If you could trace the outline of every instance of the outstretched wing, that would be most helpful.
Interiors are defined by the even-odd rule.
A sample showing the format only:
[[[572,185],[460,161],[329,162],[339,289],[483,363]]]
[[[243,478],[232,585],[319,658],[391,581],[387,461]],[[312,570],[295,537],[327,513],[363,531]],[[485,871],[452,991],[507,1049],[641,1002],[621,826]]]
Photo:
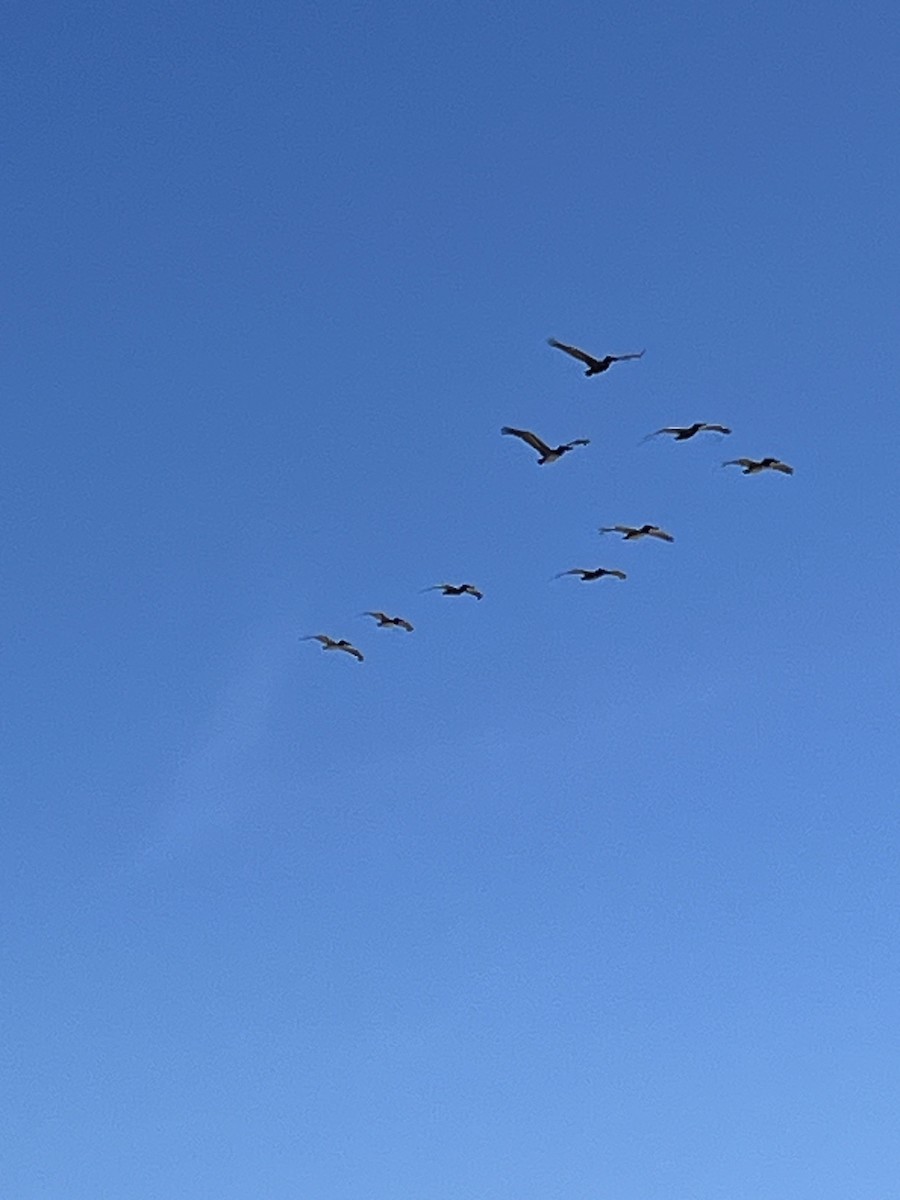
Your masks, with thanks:
[[[590,572],[585,569],[579,568],[573,568],[559,573],[552,578],[556,579],[571,575],[580,575],[582,578]]]
[[[794,468],[779,460],[771,464],[771,469],[778,471],[785,474],[792,475],[794,472]]]
[[[354,646],[345,640],[340,641],[335,647],[349,654],[361,662],[364,661],[364,655]]]
[[[408,620],[398,617],[394,619],[394,623],[398,626],[409,632],[414,631],[414,627]]]
[[[595,368],[600,366],[600,361],[581,349],[561,342],[552,337],[547,339],[549,345],[562,351],[575,358],[590,367]]]
[[[722,466],[733,465],[738,465],[746,469],[751,467],[757,465],[756,461],[748,458],[739,458],[734,460],[728,460],[723,462]]]
[[[620,570],[616,569],[604,570],[604,574],[615,577],[621,580],[625,580],[627,577],[626,573]]]
[[[552,453],[551,447],[550,447],[540,439],[537,435],[530,431],[504,426],[501,430],[501,434],[514,436],[522,440],[543,456]]]
[[[565,444],[566,449],[570,449],[577,446],[584,446],[590,444],[590,439],[579,438]]]
[[[647,530],[647,531],[650,536],[668,542],[674,542],[674,537],[670,534],[659,527],[654,526]]]
[[[309,635],[301,637],[299,640],[315,640],[320,642],[323,646],[327,646],[332,640],[328,635],[320,634],[315,635]]]
[[[377,610],[375,611],[367,611],[362,615],[367,615],[381,622],[389,621],[390,619],[386,613]]]
[[[703,423],[700,428],[705,431],[718,432],[725,435],[731,434],[731,428],[717,424]]]
[[[660,435],[667,434],[676,436],[686,431],[681,427],[663,427],[647,435],[643,440],[644,441],[650,440],[652,438]]]
[[[602,534],[613,532],[621,533],[624,537],[629,534],[637,532],[637,528],[633,527],[621,525],[617,525],[612,527],[600,527],[598,531]]]
[[[422,590],[421,594],[433,590],[443,590],[449,588],[453,586],[452,584],[444,583],[433,585]]]
[[[483,598],[483,593],[473,585],[467,583],[467,584],[462,585],[462,591],[474,597],[479,600]]]
[[[645,353],[645,348],[641,352],[622,355],[611,355],[607,356],[607,360],[611,362],[618,362],[638,359],[642,358]]]

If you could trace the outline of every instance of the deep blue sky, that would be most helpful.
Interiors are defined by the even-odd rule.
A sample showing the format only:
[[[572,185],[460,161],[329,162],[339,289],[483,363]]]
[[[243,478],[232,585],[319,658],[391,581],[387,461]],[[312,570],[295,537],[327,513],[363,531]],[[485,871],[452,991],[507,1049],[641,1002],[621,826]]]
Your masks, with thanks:
[[[898,856],[897,424],[900,33],[893,4],[448,4],[122,4],[14,5],[3,36],[2,625],[2,1048],[0,1195],[18,1200],[770,1200],[889,1200],[900,1195]],[[547,469],[498,429],[505,422],[593,443]],[[549,334],[600,352],[647,351],[594,380],[544,342]],[[638,444],[657,426],[700,419],[733,425],[732,438]],[[673,530],[674,546],[600,539],[598,524],[650,521]],[[795,465],[794,478],[719,470],[723,458],[771,453]],[[549,580],[558,570],[599,564],[626,568],[628,581]],[[321,631],[356,640],[364,665],[297,639]],[[376,630],[358,613],[375,606],[410,617],[416,633]],[[419,591],[446,578],[482,585],[483,603]]]

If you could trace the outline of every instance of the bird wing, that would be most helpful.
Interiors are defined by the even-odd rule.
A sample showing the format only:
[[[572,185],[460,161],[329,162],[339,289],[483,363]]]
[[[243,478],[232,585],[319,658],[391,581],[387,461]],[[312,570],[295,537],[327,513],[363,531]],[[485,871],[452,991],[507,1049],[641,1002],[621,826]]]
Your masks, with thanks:
[[[580,438],[565,444],[566,448],[570,449],[576,446],[584,446],[590,444],[590,439]]]
[[[337,644],[337,648],[347,653],[356,658],[360,662],[364,661],[364,655],[355,646],[343,640]]]
[[[686,429],[682,427],[664,427],[646,435],[639,444],[643,444],[647,441],[664,434],[672,435],[678,437],[686,432]]]
[[[604,573],[610,576],[613,576],[621,580],[625,580],[627,577],[626,573],[620,570],[616,569],[612,569],[604,571]]]
[[[375,611],[367,611],[362,615],[367,615],[379,621],[386,621],[390,619],[386,613],[377,610]]]
[[[729,465],[737,465],[746,468],[756,465],[756,461],[746,458],[738,458],[734,460],[728,460],[722,464],[723,467]]]
[[[794,474],[794,469],[787,464],[779,460],[771,464],[772,469],[790,475]]]
[[[422,589],[422,593],[432,590],[441,590],[454,586],[446,583],[441,583]]]
[[[573,568],[568,570],[561,572],[554,576],[554,580],[569,575],[579,575],[583,576],[590,573],[584,569],[578,568]]]
[[[731,428],[717,424],[703,423],[700,429],[707,431],[712,431],[727,435],[732,433]]]
[[[413,632],[414,626],[409,621],[399,617],[394,618],[394,623],[408,632]]]
[[[596,367],[600,365],[600,361],[581,349],[561,342],[553,338],[548,338],[548,344],[553,347],[559,349],[590,367]]]
[[[483,593],[473,585],[469,584],[464,584],[462,590],[480,600],[483,598]]]
[[[504,426],[501,430],[501,434],[514,436],[524,441],[540,454],[545,455],[551,453],[551,448],[538,437],[537,435],[530,431]]]
[[[318,640],[323,646],[327,646],[332,640],[328,635],[320,634],[315,635],[308,635],[300,638],[300,640]]]
[[[641,352],[615,356],[616,355],[611,355],[607,356],[609,361],[614,362],[624,361],[642,358],[645,353],[645,348]]]
[[[659,527],[653,526],[647,531],[650,536],[669,542],[674,542],[674,537]]]

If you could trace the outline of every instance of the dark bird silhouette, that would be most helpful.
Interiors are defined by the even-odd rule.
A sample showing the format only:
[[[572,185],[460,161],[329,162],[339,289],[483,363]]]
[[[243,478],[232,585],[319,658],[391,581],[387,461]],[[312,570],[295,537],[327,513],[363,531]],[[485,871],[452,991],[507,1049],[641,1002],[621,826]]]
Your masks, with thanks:
[[[580,438],[553,448],[541,440],[537,435],[530,431],[504,426],[501,430],[501,434],[514,436],[524,441],[539,454],[538,464],[542,465],[556,461],[575,447],[589,444],[589,439]]]
[[[444,596],[460,596],[466,594],[473,596],[478,600],[483,599],[483,593],[472,584],[466,583],[457,585],[448,583],[441,583],[422,590],[425,592],[433,590],[441,590]]]
[[[724,425],[701,422],[696,422],[689,427],[664,427],[648,435],[644,441],[663,434],[672,435],[675,441],[688,440],[700,432],[705,431],[716,432],[726,436],[733,431]]]
[[[742,473],[746,475],[759,473],[764,470],[769,469],[789,475],[794,473],[793,467],[773,457],[766,457],[759,460],[755,460],[748,458],[740,458],[723,462],[723,467],[729,465],[739,465],[742,469]]]
[[[335,650],[342,651],[354,657],[360,662],[364,661],[364,657],[362,653],[346,639],[336,640],[324,634],[319,634],[301,638],[300,640],[316,640],[320,642],[324,651]]]
[[[602,534],[614,532],[621,533],[624,540],[636,540],[646,537],[651,537],[668,542],[674,542],[674,537],[656,525],[645,524],[640,527],[635,527],[623,525],[618,525],[611,527],[600,527],[599,532]]]
[[[609,576],[624,580],[627,578],[626,574],[620,570],[614,569],[607,569],[601,567],[594,569],[573,568],[558,574],[553,578],[560,578],[570,575],[575,575],[579,576],[583,582],[596,580],[605,576]]]
[[[581,349],[561,342],[553,338],[548,338],[548,345],[561,350],[586,365],[585,376],[592,376],[607,371],[613,363],[641,358],[646,351],[623,355],[607,355],[601,359],[596,358]]]
[[[361,615],[366,615],[374,618],[377,622],[379,627],[395,627],[404,629],[408,632],[412,632],[414,628],[410,622],[399,616],[392,617],[381,611],[367,611]]]

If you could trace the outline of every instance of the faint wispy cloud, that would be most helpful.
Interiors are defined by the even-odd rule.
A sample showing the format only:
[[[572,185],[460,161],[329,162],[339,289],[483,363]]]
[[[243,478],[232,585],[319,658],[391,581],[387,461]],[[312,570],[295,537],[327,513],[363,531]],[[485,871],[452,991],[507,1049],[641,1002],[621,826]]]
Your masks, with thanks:
[[[265,739],[272,702],[287,663],[286,646],[290,644],[288,630],[270,627],[251,631],[234,653],[234,664],[194,739],[171,771],[169,781],[163,781],[153,799],[157,828],[151,831],[144,849],[144,858],[174,857],[232,824],[246,804],[246,772],[255,751]]]

